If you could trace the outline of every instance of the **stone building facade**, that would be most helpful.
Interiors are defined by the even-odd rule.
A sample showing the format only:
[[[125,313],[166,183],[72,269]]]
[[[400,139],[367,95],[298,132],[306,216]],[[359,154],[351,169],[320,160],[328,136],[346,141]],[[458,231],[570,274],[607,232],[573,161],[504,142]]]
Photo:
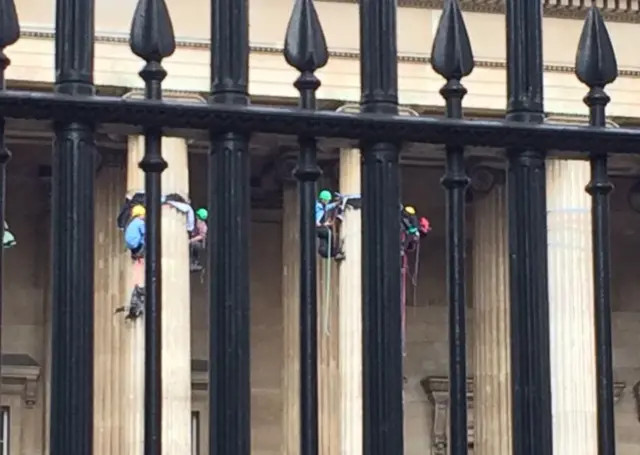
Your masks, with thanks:
[[[19,244],[6,252],[2,346],[3,356],[0,455],[40,455],[48,453],[48,387],[50,371],[50,134],[47,125],[36,122],[8,122],[7,135],[13,157],[8,167],[7,218]],[[259,135],[252,140],[251,158],[253,220],[251,237],[252,450],[257,455],[296,455],[296,326],[296,197],[289,176],[293,139]],[[127,192],[143,189],[137,166],[142,146],[136,131],[106,131],[97,134],[101,163],[96,172],[96,317],[95,454],[141,455],[141,323],[126,323],[113,313],[130,288],[130,266],[114,219]],[[590,176],[586,163],[549,160],[547,172],[555,446],[557,454],[595,454],[595,426],[589,199],[584,190]],[[501,150],[470,149],[469,172],[473,180],[468,205],[468,350],[470,433],[475,455],[509,454],[508,337],[504,168]],[[439,181],[443,173],[443,150],[407,144],[402,153],[403,200],[428,217],[434,229],[421,244],[416,282],[408,290],[405,407],[405,455],[446,454],[448,341],[447,330],[444,197]],[[163,216],[167,285],[186,298],[165,305],[167,412],[166,432],[170,447],[198,455],[208,454],[208,340],[207,275],[189,275],[180,215],[169,213]],[[616,187],[612,200],[613,323],[618,454],[631,455],[640,451],[640,355],[636,347],[640,338],[640,288],[634,268],[640,241],[640,161],[617,157],[609,168]],[[335,270],[330,296],[320,295],[321,446],[323,454],[358,453],[357,391],[359,322],[341,273],[354,273]],[[438,1],[401,2],[398,28],[400,99],[407,116],[442,111],[438,90],[442,83],[428,66],[428,54],[439,15]],[[466,112],[471,117],[501,117],[505,104],[504,16],[495,2],[463,1],[477,66],[467,83]],[[579,8],[565,8],[560,4],[547,10],[544,24],[546,108],[551,122],[585,122],[584,90],[571,72],[581,25]],[[290,3],[279,0],[251,1],[251,91],[256,104],[295,104],[294,73],[285,65],[281,50]],[[316,1],[332,55],[329,65],[318,75],[324,84],[319,93],[322,109],[353,108],[359,97],[357,5],[347,0]],[[197,10],[209,11],[205,0],[190,0],[190,4],[169,0],[179,47],[168,63],[167,95],[202,103],[208,87],[208,15],[192,14]],[[135,96],[143,85],[137,74],[141,66],[125,44],[134,2],[97,2],[96,81],[102,95]],[[34,0],[17,0],[23,31],[21,40],[7,52],[13,63],[8,72],[9,86],[49,89],[53,79],[53,9],[44,9]],[[638,123],[640,60],[630,37],[637,29],[637,10],[606,13],[622,76],[611,87],[611,127]],[[207,149],[204,137],[165,138],[163,151],[171,166],[162,179],[165,191],[181,193],[198,205],[206,204]],[[357,192],[358,151],[348,142],[324,141],[319,144],[325,187]]]

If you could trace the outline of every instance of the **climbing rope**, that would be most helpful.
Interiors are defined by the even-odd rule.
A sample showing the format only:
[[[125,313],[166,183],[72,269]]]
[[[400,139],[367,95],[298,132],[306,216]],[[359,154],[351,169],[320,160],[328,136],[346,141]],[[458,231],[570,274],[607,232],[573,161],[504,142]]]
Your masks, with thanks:
[[[411,277],[412,281],[413,291],[412,302],[414,306],[418,306],[417,303],[418,275],[419,271],[420,249],[420,241],[418,241],[416,248],[415,254],[414,269]]]
[[[323,328],[325,335],[330,336],[330,318],[331,296],[331,274],[332,262],[331,254],[333,251],[333,234],[332,229],[328,229],[328,256],[325,260],[325,295],[323,313]]]

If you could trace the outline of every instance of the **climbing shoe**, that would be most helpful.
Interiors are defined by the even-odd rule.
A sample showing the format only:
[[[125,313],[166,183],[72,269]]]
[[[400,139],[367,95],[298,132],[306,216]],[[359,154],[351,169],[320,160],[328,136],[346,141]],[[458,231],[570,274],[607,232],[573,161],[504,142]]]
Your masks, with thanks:
[[[344,260],[345,260],[346,256],[345,256],[344,252],[340,251],[336,253],[335,258],[334,256],[335,261],[340,262]]]
[[[190,264],[190,271],[193,272],[198,272],[202,271],[204,267],[198,262],[195,262],[195,261]]]

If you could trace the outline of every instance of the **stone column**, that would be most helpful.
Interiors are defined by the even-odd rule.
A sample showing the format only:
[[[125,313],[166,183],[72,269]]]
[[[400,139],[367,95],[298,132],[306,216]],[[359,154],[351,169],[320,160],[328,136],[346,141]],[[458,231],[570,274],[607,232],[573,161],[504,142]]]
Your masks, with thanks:
[[[120,410],[123,402],[122,375],[120,357],[123,326],[120,319],[114,316],[114,309],[122,305],[121,300],[125,288],[124,269],[127,260],[122,233],[118,230],[116,220],[125,195],[125,175],[123,155],[108,154],[104,153],[101,157],[101,164],[97,177],[95,199],[96,208],[95,229],[95,323],[94,342],[95,346],[94,399],[94,453],[122,453],[120,445],[122,426],[120,416]]]
[[[339,265],[339,300],[338,304],[339,320],[339,356],[340,402],[341,441],[340,454],[361,455],[363,450],[362,405],[362,320],[361,269],[362,264],[361,251],[361,210],[347,206],[341,228],[341,237],[346,259]],[[340,153],[340,193],[345,194],[361,194],[361,157],[359,149],[343,149]]]
[[[338,455],[340,450],[340,410],[339,343],[339,312],[338,308],[339,286],[339,273],[336,261],[324,259],[318,256],[317,270],[318,274],[318,335],[319,407],[319,444],[320,452],[324,455]],[[324,170],[325,174],[318,189],[325,188],[336,189],[333,169],[329,167]]]
[[[282,451],[283,455],[300,455],[300,357],[299,335],[300,327],[299,313],[300,291],[299,281],[300,273],[299,267],[300,259],[299,215],[298,195],[296,183],[290,179],[285,179],[283,190],[282,236],[282,294],[283,316],[283,356],[284,362],[282,378],[283,408],[283,447]]]
[[[580,453],[586,455],[597,455],[597,423],[595,352],[594,303],[590,200],[585,188],[590,178],[589,162],[583,161],[572,161],[551,159],[547,161],[547,199],[550,329],[552,388],[553,438],[554,454]]]
[[[121,436],[118,449],[121,455],[142,455],[143,451],[144,393],[144,317],[135,320],[124,322],[120,315],[117,319],[120,326],[120,364],[122,399],[120,413]],[[129,196],[135,193],[144,191],[144,175],[138,166],[144,154],[144,148],[141,140],[136,137],[129,137],[127,146],[126,183],[126,191]],[[129,253],[125,251],[125,258],[123,267],[124,279],[124,284],[119,295],[119,306],[129,305],[132,291],[135,285],[142,285],[144,278],[143,265],[134,263],[130,258]],[[123,236],[122,232],[118,233]]]
[[[509,292],[506,192],[503,183],[499,182],[488,194],[478,195],[474,205],[473,262],[474,349],[474,455],[508,455],[512,453],[511,440],[511,410]]]
[[[189,247],[185,215],[166,204],[162,209],[162,331],[163,335],[162,354],[163,397],[163,454],[191,453],[191,368]],[[144,324],[141,318],[131,324],[128,335],[131,346],[131,354],[129,358],[129,392],[131,409],[127,410],[132,428],[128,445],[136,447],[136,452],[130,455],[139,455],[142,445],[142,417],[144,384],[143,380]],[[188,200],[189,183],[187,143],[185,139],[165,137],[162,141],[162,153],[169,166],[162,175],[162,194],[176,193]],[[144,138],[140,136],[129,137],[129,159],[127,189],[131,192],[144,191],[144,173],[137,167],[144,153]],[[126,297],[130,296],[136,273],[129,269]]]

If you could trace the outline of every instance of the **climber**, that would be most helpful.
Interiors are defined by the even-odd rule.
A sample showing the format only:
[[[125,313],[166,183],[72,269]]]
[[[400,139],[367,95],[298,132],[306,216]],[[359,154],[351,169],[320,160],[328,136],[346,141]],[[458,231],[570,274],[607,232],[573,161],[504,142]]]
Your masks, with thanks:
[[[145,221],[146,209],[141,205],[136,205],[131,209],[130,220],[127,225],[124,232],[125,245],[131,252],[132,259],[136,260],[144,257],[145,235]]]
[[[424,217],[418,217],[415,209],[413,206],[407,205],[401,209],[402,238],[403,242],[402,246],[403,252],[412,251],[416,249],[417,244],[422,237],[426,236],[431,229],[428,220]]]
[[[318,252],[322,258],[333,258],[337,261],[341,261],[345,258],[344,254],[341,250],[334,225],[336,214],[336,210],[340,205],[340,199],[334,200],[334,197],[330,191],[325,189],[320,192],[315,207],[315,211],[316,233],[319,240]]]
[[[190,204],[190,201],[175,193],[164,195],[161,196],[161,204],[170,206],[185,215],[186,219],[186,229],[190,236],[195,227],[195,218],[194,211]],[[145,192],[135,192],[127,196],[123,205],[117,218],[117,225],[119,229],[125,229],[129,221],[132,217],[132,208],[139,205],[144,207],[145,201]]]
[[[132,270],[134,277],[134,288],[132,292],[129,305],[122,306],[116,309],[114,313],[128,312],[124,319],[136,319],[144,313],[145,297],[144,277],[145,235],[145,221],[146,209],[142,204],[130,206],[126,216],[127,224],[124,230],[125,247],[130,250],[133,263]]]
[[[208,216],[208,210],[205,208],[199,208],[195,213],[196,219],[194,228],[191,232],[189,241],[190,247],[190,260],[191,258],[190,270],[193,272],[201,271],[203,267],[200,260],[200,252],[206,248],[206,244],[208,228],[207,222]]]
[[[10,248],[17,245],[17,241],[16,241],[15,237],[9,230],[8,224],[5,221],[4,226],[3,247],[4,249]]]

